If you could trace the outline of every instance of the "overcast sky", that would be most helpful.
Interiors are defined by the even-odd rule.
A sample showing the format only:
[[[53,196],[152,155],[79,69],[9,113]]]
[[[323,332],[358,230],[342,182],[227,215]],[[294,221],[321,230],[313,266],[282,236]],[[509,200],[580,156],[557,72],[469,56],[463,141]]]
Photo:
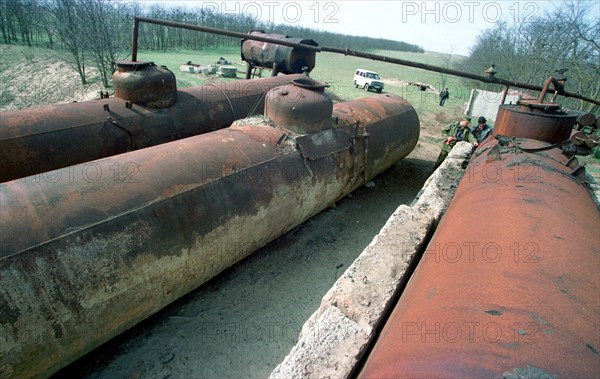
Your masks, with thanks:
[[[339,33],[375,37],[403,41],[418,45],[429,51],[467,55],[475,42],[477,36],[482,30],[492,27],[498,21],[527,21],[545,12],[554,10],[560,2],[556,0],[531,0],[527,1],[515,0],[483,1],[409,1],[391,0],[377,1],[355,0],[320,1],[314,0],[280,1],[273,0],[243,1],[218,0],[212,1],[182,0],[173,0],[160,3],[216,10],[223,13],[243,13],[259,20],[299,25]],[[159,1],[140,1],[144,3],[153,3]],[[600,18],[600,4],[596,8]]]

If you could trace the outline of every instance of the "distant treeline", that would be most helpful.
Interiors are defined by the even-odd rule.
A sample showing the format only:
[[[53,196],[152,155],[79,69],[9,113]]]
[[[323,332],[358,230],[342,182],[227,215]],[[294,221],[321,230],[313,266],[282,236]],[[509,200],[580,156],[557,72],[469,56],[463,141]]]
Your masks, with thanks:
[[[67,52],[63,57],[80,75],[82,83],[86,82],[86,66],[91,64],[99,69],[104,83],[108,87],[112,73],[115,69],[114,61],[125,58],[130,54],[132,21],[133,16],[144,16],[246,33],[258,29],[271,33],[284,34],[294,37],[309,38],[325,46],[348,48],[355,50],[367,50],[374,49],[424,52],[421,47],[403,42],[365,37],[351,36],[315,30],[294,25],[277,25],[262,23],[247,15],[223,14],[211,9],[164,6],[157,4],[143,6],[136,2],[118,2],[107,0],[0,0],[0,29],[3,43],[45,47]],[[156,50],[191,49],[198,50],[226,46],[239,46],[240,40],[228,37],[141,23],[139,41],[139,49]]]
[[[134,16],[143,16],[242,32],[258,29],[268,32],[313,39],[321,45],[339,47],[347,47],[358,50],[379,49],[424,53],[423,48],[413,44],[385,39],[346,35],[317,30],[294,25],[278,25],[263,23],[243,14],[237,15],[219,13],[211,9],[201,8],[173,7],[156,4],[146,7],[134,2],[121,3],[108,0],[91,0],[94,6],[101,9],[97,16],[105,18],[122,18],[118,24],[126,24]],[[89,12],[84,8],[90,3],[86,0],[5,0],[0,3],[0,26],[3,42],[7,44],[44,45],[50,48],[54,47],[55,42],[61,43],[60,28],[56,23],[61,21],[59,17],[55,17],[57,11],[72,13],[76,19]],[[236,39],[191,31],[144,24],[140,36],[140,48],[161,50],[180,49],[197,49],[240,44]],[[115,33],[125,33],[128,38],[130,34],[130,26],[111,31]],[[105,25],[117,23],[97,20]]]
[[[313,39],[322,46],[342,48],[348,48],[354,50],[385,50],[402,51],[420,53],[425,53],[422,47],[404,42],[378,38],[346,35],[317,30],[293,25],[277,25],[271,28],[266,28],[266,31],[269,32]]]
[[[162,19],[223,29],[245,33],[254,30],[263,30],[268,33],[284,34],[293,37],[313,39],[322,46],[341,47],[347,47],[356,50],[391,50],[424,53],[424,49],[419,46],[405,42],[327,32],[299,26],[258,22],[252,17],[242,14],[236,15],[219,13],[205,8],[166,7],[159,4],[138,10],[143,15],[147,17]],[[240,42],[233,38],[153,25],[142,24],[139,42],[140,48],[156,50],[185,49],[201,49],[207,47],[232,46],[238,46]]]

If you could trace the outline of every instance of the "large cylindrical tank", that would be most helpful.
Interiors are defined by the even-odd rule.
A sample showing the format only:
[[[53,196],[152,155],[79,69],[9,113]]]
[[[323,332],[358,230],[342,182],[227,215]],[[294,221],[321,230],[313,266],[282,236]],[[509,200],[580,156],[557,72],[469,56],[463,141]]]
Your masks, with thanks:
[[[500,105],[497,115],[493,135],[500,135],[510,137],[517,137],[526,138],[548,142],[553,144],[565,141],[569,139],[573,128],[577,119],[578,114],[565,112],[561,110],[559,105],[555,103],[541,103],[536,100],[522,100],[519,105]]]
[[[300,135],[282,127],[257,125],[252,121],[238,121],[235,126],[161,145],[70,167],[71,176],[50,182],[35,176],[0,184],[1,236],[12,236],[1,240],[0,253],[0,366],[7,377],[47,376],[188,292],[257,249],[335,202],[409,153],[416,145],[419,135],[419,123],[415,110],[399,96],[389,95],[333,105],[340,125],[312,134]],[[342,117],[354,114],[373,115],[359,124]],[[376,109],[367,112],[368,103]]]
[[[315,67],[316,61],[316,52],[299,47],[293,47],[246,39],[241,41],[241,58],[250,65],[274,69],[276,64],[277,71],[286,74],[298,74],[304,72],[303,68],[306,67],[306,71],[309,72]],[[295,43],[313,46],[318,46],[318,43],[311,39],[293,38],[285,35],[264,33],[264,31],[253,31],[248,34],[276,39],[280,39]]]
[[[498,140],[488,140],[477,149],[449,207],[362,369],[360,378],[596,378],[600,372],[600,213],[583,184],[572,175],[573,169],[566,164],[568,160],[559,149],[543,150],[551,145],[546,142],[515,138],[516,145],[500,146]]]
[[[207,132],[228,126],[235,120],[263,112],[265,93],[274,87],[289,83],[292,79],[305,77],[300,75],[208,84],[202,86],[186,88],[177,91],[177,100],[175,104],[165,109],[147,108],[131,101],[130,96],[139,97],[132,100],[146,102],[139,99],[142,95],[130,89],[123,94],[126,99],[114,98],[68,104],[45,106],[29,109],[3,112],[0,117],[0,183],[54,170],[59,171],[48,174],[51,178],[63,174],[60,169],[77,164],[151,146]],[[159,96],[154,102],[161,101]]]

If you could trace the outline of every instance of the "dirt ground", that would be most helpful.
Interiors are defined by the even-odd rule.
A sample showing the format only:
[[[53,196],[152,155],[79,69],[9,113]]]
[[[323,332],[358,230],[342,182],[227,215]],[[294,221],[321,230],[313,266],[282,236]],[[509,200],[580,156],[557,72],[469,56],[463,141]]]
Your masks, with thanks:
[[[81,84],[78,74],[66,63],[55,57],[50,57],[39,54],[29,55],[24,47],[12,45],[0,45],[0,84],[0,112],[42,105],[66,103],[77,101],[84,101],[99,98],[99,91],[103,88],[97,68],[90,68],[86,70],[88,82],[87,86]]]

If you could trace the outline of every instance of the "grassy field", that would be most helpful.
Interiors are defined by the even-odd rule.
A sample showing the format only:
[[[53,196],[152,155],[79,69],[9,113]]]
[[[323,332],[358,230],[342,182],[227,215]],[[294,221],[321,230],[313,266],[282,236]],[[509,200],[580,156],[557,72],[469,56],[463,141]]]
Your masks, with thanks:
[[[138,54],[138,60],[148,61],[152,61],[157,64],[167,66],[176,76],[177,80],[177,84],[179,88],[202,85],[206,82],[212,82],[218,80],[230,81],[235,79],[220,78],[216,76],[205,76],[201,74],[186,73],[179,70],[179,66],[191,61],[195,64],[215,64],[221,56],[236,64],[240,70],[245,69],[241,64],[240,52],[239,48],[233,47],[225,48],[211,49],[196,51],[188,50],[163,52],[155,51],[140,51]],[[243,74],[238,74],[239,79],[243,77]]]
[[[442,76],[438,74],[418,69],[353,57],[330,53],[318,53],[316,66],[311,75],[314,79],[327,82],[330,86],[329,91],[338,97],[344,99],[352,99],[371,95],[360,89],[356,89],[352,83],[354,72],[358,67],[378,72],[384,80],[389,79],[427,83],[435,88],[441,87]],[[199,51],[172,51],[168,52],[140,51],[138,56],[140,60],[149,60],[161,65],[165,65],[175,73],[179,87],[200,85],[208,81],[233,79],[218,79],[214,77],[206,77],[202,75],[180,72],[179,66],[189,61],[200,64],[214,64],[221,56],[233,62],[241,71],[245,71],[245,63],[241,60],[239,49],[231,46],[231,48],[205,50]],[[419,113],[427,113],[443,111],[452,114],[460,115],[463,104],[468,98],[470,89],[453,91],[452,96],[443,109],[438,106],[438,94],[431,92],[423,92],[412,86],[387,85],[384,92],[397,94],[409,100]],[[447,60],[447,56],[435,53],[421,54],[385,51],[374,51],[374,53],[436,65],[443,65]],[[455,79],[449,78],[447,84],[453,81],[457,83]],[[243,74],[239,73],[238,77],[243,79]],[[265,75],[270,75],[269,71],[265,71]],[[455,84],[452,88],[460,88]]]
[[[383,80],[422,82],[430,85],[437,89],[441,87],[442,75],[423,70],[337,54],[329,53],[318,53],[316,66],[310,77],[330,83],[329,91],[336,96],[346,100],[373,95],[361,89],[356,89],[352,83],[354,72],[358,67],[378,72]],[[197,51],[186,50],[162,52],[141,50],[138,54],[138,60],[152,61],[159,65],[165,65],[176,74],[178,88],[201,85],[207,82],[236,80],[179,71],[179,66],[190,61],[199,64],[214,64],[221,56],[233,62],[240,72],[238,78],[244,78],[245,65],[240,56],[240,51],[238,46]],[[417,87],[386,84],[384,92],[398,94],[411,102],[419,114],[440,112],[447,113],[449,117],[460,116],[463,104],[468,99],[470,88],[459,87],[457,78],[448,77],[448,83],[451,87],[451,97],[444,108],[438,107],[438,93],[419,91]],[[11,74],[11,68],[29,65],[36,62],[56,62],[60,54],[53,50],[33,47],[1,45],[0,75],[4,84]],[[387,51],[373,51],[373,53],[442,66],[449,60],[446,55],[434,53],[423,54]],[[0,101],[9,103],[14,95],[4,87],[0,94]],[[99,79],[95,74],[89,74],[90,83],[97,83]],[[75,84],[79,79],[77,73],[73,70],[72,77]],[[263,75],[270,76],[270,71],[265,71]]]

